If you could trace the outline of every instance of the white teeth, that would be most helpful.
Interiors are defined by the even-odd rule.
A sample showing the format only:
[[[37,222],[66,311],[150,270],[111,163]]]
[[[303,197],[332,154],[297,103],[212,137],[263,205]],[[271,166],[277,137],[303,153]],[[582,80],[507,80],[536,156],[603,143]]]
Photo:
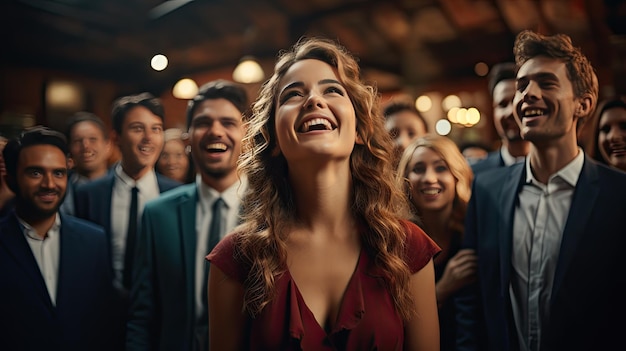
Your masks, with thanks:
[[[145,152],[149,151],[151,149],[147,147],[140,147],[140,151]]]
[[[424,189],[420,191],[426,195],[435,195],[441,192],[441,189]]]
[[[329,121],[323,118],[316,118],[309,120],[304,123],[301,128],[301,132],[305,133],[309,131],[313,128],[310,127],[316,126],[316,128],[314,129],[319,130],[321,129],[317,126],[321,126],[324,130],[331,130],[334,128],[333,127]]]
[[[539,116],[544,114],[545,112],[544,110],[540,109],[528,109],[523,112],[523,116],[526,117]]]
[[[224,151],[228,148],[227,147],[225,144],[221,143],[213,143],[206,146],[207,151],[208,150],[220,150]]]

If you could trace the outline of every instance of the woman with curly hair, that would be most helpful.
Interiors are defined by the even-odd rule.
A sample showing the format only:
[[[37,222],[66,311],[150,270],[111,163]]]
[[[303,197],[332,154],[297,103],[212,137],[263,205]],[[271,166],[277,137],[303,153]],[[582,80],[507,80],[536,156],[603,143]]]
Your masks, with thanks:
[[[242,225],[220,242],[207,258],[211,263],[209,282],[209,333],[211,350],[439,350],[439,337],[432,257],[439,252],[438,246],[417,226],[407,220],[409,213],[404,194],[394,181],[393,145],[380,114],[376,90],[360,81],[360,69],[355,59],[343,47],[332,41],[312,38],[300,41],[279,56],[273,76],[262,86],[244,137],[240,169],[248,177],[249,187],[244,200]]]
[[[473,249],[460,249],[466,209],[471,193],[472,171],[456,144],[447,137],[431,134],[427,134],[408,145],[401,157],[398,166],[397,183],[404,188],[408,196],[416,221],[437,244],[443,251],[434,259],[436,287],[436,294],[439,311],[441,350],[455,350],[456,332],[455,312],[453,297],[457,291],[476,279],[477,259]]]

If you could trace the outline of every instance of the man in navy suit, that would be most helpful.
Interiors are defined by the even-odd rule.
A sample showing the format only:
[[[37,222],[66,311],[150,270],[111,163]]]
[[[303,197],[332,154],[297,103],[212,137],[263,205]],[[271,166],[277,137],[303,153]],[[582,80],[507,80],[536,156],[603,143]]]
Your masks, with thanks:
[[[517,36],[514,48],[517,66],[514,114],[524,139],[532,144],[525,162],[483,173],[475,180],[466,219],[464,247],[474,248],[478,256],[478,282],[458,298],[458,350],[609,350],[623,344],[623,332],[626,328],[626,298],[626,273],[624,219],[626,215],[626,175],[596,163],[577,146],[577,129],[594,110],[598,94],[598,82],[592,66],[567,35],[544,36],[526,30]]]
[[[485,170],[512,165],[523,160],[528,152],[529,148],[529,142],[521,138],[519,127],[513,115],[513,100],[515,93],[515,83],[516,71],[515,64],[511,62],[503,62],[493,66],[489,76],[489,90],[492,96],[493,108],[493,116],[494,126],[501,140],[501,147],[496,151],[490,152],[486,159],[470,164],[475,175]]]
[[[237,172],[237,161],[241,151],[241,144],[244,131],[242,116],[248,108],[247,92],[240,86],[228,81],[218,80],[203,84],[195,98],[190,101],[187,110],[187,122],[189,129],[191,153],[198,174],[195,183],[182,186],[145,205],[142,228],[134,269],[126,347],[128,351],[143,350],[176,350],[185,351],[208,350],[207,277],[207,262],[205,258],[217,242],[238,223],[241,196],[246,186],[246,178],[239,178]],[[219,223],[215,237],[211,238],[211,228]],[[221,209],[215,207],[218,201],[223,205]],[[222,219],[217,222],[216,215]]]
[[[106,237],[102,228],[91,223],[62,214],[58,210],[64,198],[67,185],[67,160],[68,148],[63,134],[44,127],[36,127],[23,133],[20,138],[10,141],[3,152],[7,170],[7,182],[15,194],[15,209],[0,222],[0,334],[0,350],[109,350],[110,317],[108,311],[113,293],[111,268]]]
[[[120,296],[118,307],[120,336],[116,338],[123,345],[128,298],[132,268],[128,267],[133,261],[135,243],[144,204],[150,200],[157,198],[161,193],[174,188],[181,184],[156,173],[154,167],[164,145],[164,110],[160,100],[148,93],[125,96],[114,101],[112,110],[113,140],[120,150],[121,160],[114,168],[103,177],[77,187],[75,194],[75,206],[76,216],[103,226],[108,237],[111,250],[115,286]]]

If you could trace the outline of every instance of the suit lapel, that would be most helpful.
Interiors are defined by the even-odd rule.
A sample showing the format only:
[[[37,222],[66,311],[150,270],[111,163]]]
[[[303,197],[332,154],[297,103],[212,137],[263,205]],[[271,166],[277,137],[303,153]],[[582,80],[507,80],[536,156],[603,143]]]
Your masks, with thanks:
[[[103,199],[103,208],[100,210],[102,211],[104,227],[105,231],[109,237],[109,242],[111,242],[111,207],[114,188],[116,176],[115,177],[115,172],[111,172],[106,175],[110,178],[107,181],[107,186],[103,189],[105,189],[106,193],[102,194],[101,198]]]
[[[564,276],[577,249],[579,243],[585,232],[589,217],[592,211],[590,209],[594,207],[596,201],[599,193],[599,188],[598,184],[599,180],[597,165],[586,156],[583,167],[574,192],[563,234],[554,280],[552,297],[556,297]]]
[[[0,235],[0,244],[5,246],[9,255],[11,255],[17,263],[25,272],[25,278],[30,280],[38,293],[36,294],[42,297],[48,307],[52,309],[53,307],[49,294],[42,275],[31,249],[24,237],[21,227],[18,222],[17,217],[13,214],[9,214],[10,218],[6,220],[7,225],[5,232]]]
[[[182,197],[177,207],[179,223],[181,230],[182,259],[184,262],[184,266],[187,296],[187,310],[195,311],[195,270],[196,248],[197,236],[195,231],[196,213],[196,205],[198,200],[197,187],[195,184],[187,191],[186,196]]]
[[[78,277],[76,270],[81,264],[79,257],[80,248],[77,244],[78,237],[74,230],[72,230],[72,225],[62,215],[61,220],[60,244],[59,261],[59,267],[57,289],[57,306],[63,307],[66,301],[71,306],[73,299],[72,293],[73,291],[71,284],[66,285],[66,283],[75,281]]]
[[[498,233],[500,250],[499,249],[500,261],[500,287],[503,296],[508,296],[508,290],[510,277],[511,257],[515,206],[517,202],[519,192],[525,181],[526,174],[525,169],[525,163],[519,163],[508,168],[508,176],[503,185],[500,195],[501,214],[499,224],[499,229]]]

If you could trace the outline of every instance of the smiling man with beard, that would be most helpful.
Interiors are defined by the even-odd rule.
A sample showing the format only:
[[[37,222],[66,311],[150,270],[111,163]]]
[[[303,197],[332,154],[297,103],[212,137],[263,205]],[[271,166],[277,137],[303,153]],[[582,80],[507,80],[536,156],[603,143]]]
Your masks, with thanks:
[[[517,35],[514,48],[517,67],[515,96],[513,100],[514,113],[522,138],[530,142],[530,149],[525,161],[511,166],[487,171],[476,178],[466,216],[464,247],[474,249],[478,257],[478,281],[458,299],[458,350],[509,350],[532,351],[563,350],[610,350],[623,343],[626,308],[626,274],[624,220],[626,213],[626,174],[597,163],[577,145],[577,131],[593,112],[598,98],[598,81],[591,63],[566,35],[543,36],[528,30]]]
[[[237,225],[241,198],[247,184],[246,177],[240,178],[237,173],[237,161],[241,152],[241,143],[244,132],[243,116],[249,107],[246,91],[240,86],[228,81],[218,80],[207,83],[200,88],[198,95],[189,102],[187,113],[192,159],[198,172],[195,183],[182,186],[146,204],[143,214],[142,229],[139,240],[133,280],[126,346],[128,351],[141,350],[172,350],[191,351],[208,349],[207,281],[208,272],[205,257],[222,237]]]
[[[482,171],[499,167],[509,166],[515,163],[523,161],[529,149],[529,142],[521,138],[519,127],[513,115],[513,100],[515,93],[515,86],[516,68],[514,62],[503,62],[493,66],[489,76],[489,91],[491,92],[493,104],[493,116],[494,126],[501,140],[501,146],[499,150],[490,152],[486,159],[471,165],[473,171],[475,175]]]
[[[20,138],[10,141],[3,151],[7,170],[6,180],[9,186],[16,195],[15,210],[0,222],[0,323],[0,348],[7,350],[109,350],[108,338],[110,323],[108,309],[113,287],[110,266],[110,258],[103,228],[57,212],[65,196],[67,181],[68,148],[64,136],[60,133],[44,127],[36,127],[23,133]]]

